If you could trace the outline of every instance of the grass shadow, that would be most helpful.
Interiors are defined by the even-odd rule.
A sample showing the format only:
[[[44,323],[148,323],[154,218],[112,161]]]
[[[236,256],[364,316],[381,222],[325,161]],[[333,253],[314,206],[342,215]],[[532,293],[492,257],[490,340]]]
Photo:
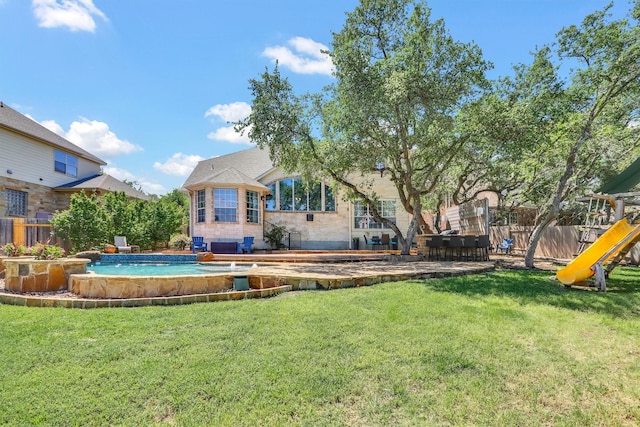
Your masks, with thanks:
[[[427,287],[437,292],[455,293],[472,297],[508,297],[522,304],[543,304],[580,311],[589,311],[608,314],[614,317],[640,317],[640,268],[630,267],[617,267],[607,281],[607,292],[597,292],[594,288],[580,287],[566,287],[556,280],[553,272],[544,270],[499,270],[495,272],[434,280],[424,282]]]

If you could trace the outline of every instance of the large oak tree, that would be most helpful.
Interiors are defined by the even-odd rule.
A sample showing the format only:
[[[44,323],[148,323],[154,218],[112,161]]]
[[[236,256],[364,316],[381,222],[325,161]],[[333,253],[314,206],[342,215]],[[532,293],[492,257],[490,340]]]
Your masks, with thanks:
[[[347,198],[365,203],[375,220],[396,232],[402,252],[406,255],[421,223],[423,207],[437,208],[434,195],[449,181],[448,176],[468,151],[469,135],[456,132],[456,116],[463,105],[476,98],[486,84],[485,71],[490,68],[476,44],[456,42],[448,33],[442,20],[432,20],[430,10],[424,1],[392,0],[364,0],[348,15],[343,30],[334,34],[330,53],[335,69],[335,83],[319,94],[296,95],[288,80],[282,77],[277,66],[249,83],[253,98],[251,116],[236,125],[238,130],[247,132],[259,146],[268,148],[275,164],[290,172],[299,172],[304,176],[329,180],[340,187]],[[384,174],[393,182],[402,206],[413,218],[407,230],[402,230],[381,215],[377,196],[372,188],[375,166],[384,167]]]

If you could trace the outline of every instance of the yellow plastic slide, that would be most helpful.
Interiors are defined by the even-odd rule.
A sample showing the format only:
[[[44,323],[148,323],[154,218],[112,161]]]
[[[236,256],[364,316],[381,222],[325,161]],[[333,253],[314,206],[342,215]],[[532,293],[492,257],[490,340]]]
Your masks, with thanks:
[[[584,251],[580,254],[564,268],[558,271],[556,276],[563,284],[568,285],[582,281],[592,276],[595,272],[592,268],[598,263],[605,265],[611,260],[640,234],[640,225],[629,224],[625,217],[612,226]]]

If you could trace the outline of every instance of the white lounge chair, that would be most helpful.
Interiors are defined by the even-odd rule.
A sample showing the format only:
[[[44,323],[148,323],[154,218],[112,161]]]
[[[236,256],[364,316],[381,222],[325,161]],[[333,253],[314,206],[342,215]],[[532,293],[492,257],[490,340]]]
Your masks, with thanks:
[[[114,236],[114,243],[119,253],[132,253],[131,246],[127,245],[127,241],[125,236]]]

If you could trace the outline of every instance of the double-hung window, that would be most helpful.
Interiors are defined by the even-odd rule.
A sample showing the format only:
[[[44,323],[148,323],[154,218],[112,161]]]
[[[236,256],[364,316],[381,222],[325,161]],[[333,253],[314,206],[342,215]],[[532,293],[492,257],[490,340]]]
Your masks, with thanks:
[[[54,157],[54,170],[61,173],[65,174],[69,176],[77,177],[78,173],[78,158],[70,154],[57,150],[55,150]]]
[[[359,229],[379,229],[384,228],[383,224],[375,221],[370,211],[368,206],[361,201],[354,201],[354,228]],[[378,206],[378,210],[382,217],[394,223],[396,222],[396,202],[391,200],[384,200],[379,202]]]
[[[198,190],[196,196],[197,221],[199,223],[205,222],[206,218],[206,201],[205,203],[206,194],[205,190]]]
[[[237,222],[237,189],[225,188],[216,188],[213,190],[214,200],[214,222]]]
[[[246,214],[247,222],[256,224],[259,223],[259,197],[257,192],[248,190],[246,192]]]

